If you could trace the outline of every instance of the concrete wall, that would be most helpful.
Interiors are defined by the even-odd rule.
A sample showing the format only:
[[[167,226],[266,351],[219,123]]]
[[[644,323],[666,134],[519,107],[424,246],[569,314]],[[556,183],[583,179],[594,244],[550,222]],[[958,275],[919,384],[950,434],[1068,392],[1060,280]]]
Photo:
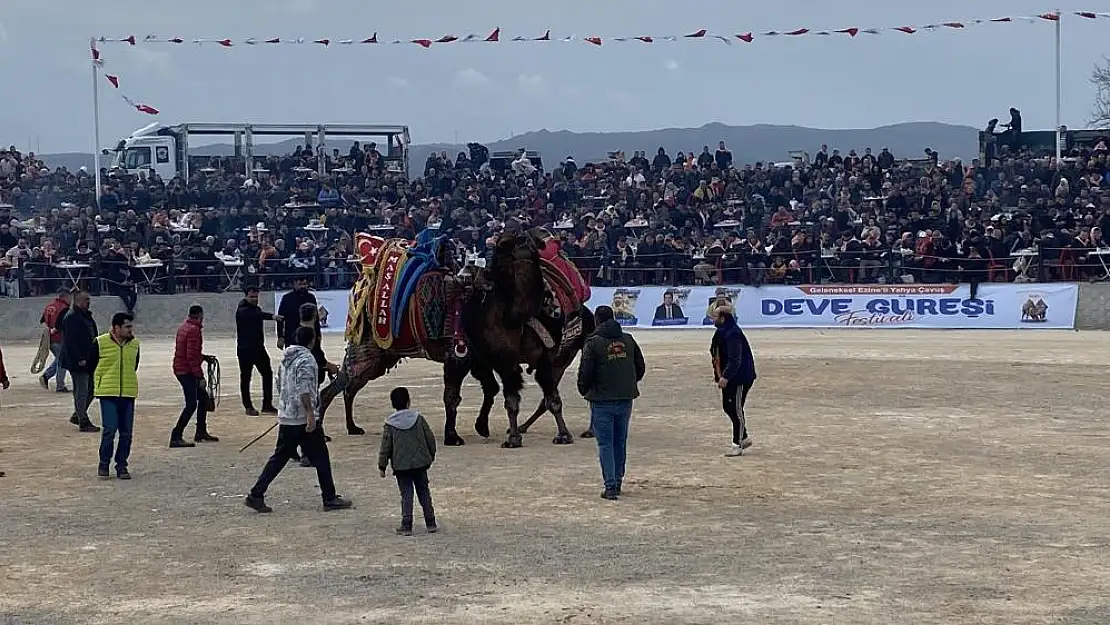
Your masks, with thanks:
[[[1076,328],[1080,330],[1110,330],[1110,283],[1095,283],[1091,284],[1080,284],[1078,307],[1076,318]]]
[[[236,292],[215,294],[207,293],[141,296],[136,309],[136,331],[142,337],[171,336],[186,315],[188,307],[195,303],[205,308],[205,336],[234,335],[234,311],[243,294]],[[0,299],[0,342],[37,341],[40,333],[39,318],[49,298]],[[1110,283],[1080,284],[1076,328],[1082,330],[1110,330]],[[91,306],[99,327],[104,331],[109,327],[111,315],[123,309],[121,301],[115,297],[94,297]],[[260,301],[264,309],[271,309],[273,296],[264,293]]]
[[[198,304],[205,308],[205,336],[234,335],[234,314],[238,303],[243,297],[241,292],[226,293],[202,293],[171,295],[141,295],[136,306],[136,332],[141,337],[151,338],[172,336],[186,315],[189,305]],[[39,320],[43,310],[52,298],[30,298],[14,299],[0,298],[0,342],[37,341],[41,330]],[[99,329],[104,332],[109,328],[112,314],[125,310],[119,298],[110,296],[92,297],[91,307]],[[267,310],[269,302],[264,299],[260,302]]]

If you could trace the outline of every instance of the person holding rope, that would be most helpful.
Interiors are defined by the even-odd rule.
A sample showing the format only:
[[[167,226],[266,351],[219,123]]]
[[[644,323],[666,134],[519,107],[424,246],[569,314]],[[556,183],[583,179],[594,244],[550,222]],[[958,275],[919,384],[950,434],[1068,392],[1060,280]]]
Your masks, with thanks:
[[[169,447],[174,448],[194,447],[196,442],[218,442],[218,438],[210,434],[207,428],[207,416],[209,401],[202,366],[205,362],[214,362],[214,357],[203,354],[203,308],[197,304],[189,307],[188,316],[178,329],[175,340],[175,351],[173,361],[173,371],[182,388],[185,404],[177,422],[171,433]],[[196,416],[196,431],[192,443],[183,439],[184,431],[195,412]]]
[[[335,510],[351,508],[353,502],[336,494],[326,441],[317,421],[319,406],[319,386],[316,360],[310,348],[317,336],[310,327],[297,327],[294,337],[295,343],[284,350],[277,377],[278,407],[277,423],[279,428],[276,448],[244,501],[246,506],[260,513],[269,513],[274,510],[264,502],[266,491],[300,447],[316,469],[324,510]]]
[[[246,287],[244,298],[237,307],[235,318],[236,328],[237,357],[240,374],[240,394],[246,414],[250,416],[259,416],[259,411],[254,408],[250,389],[253,370],[257,368],[262,380],[262,413],[276,415],[277,411],[273,404],[273,375],[269,358],[264,341],[264,322],[269,321],[283,322],[283,316],[263,311],[259,306],[259,289],[255,286]]]
[[[736,322],[733,307],[726,301],[719,301],[711,315],[717,328],[711,342],[710,351],[714,367],[714,380],[722,392],[723,409],[732,423],[732,446],[724,455],[731,457],[741,456],[744,450],[753,445],[746,426],[745,405],[748,394],[757,377],[752,349],[745,335]]]
[[[48,389],[50,378],[56,378],[56,392],[68,394],[69,390],[66,386],[66,369],[60,365],[60,358],[62,346],[62,336],[60,323],[70,307],[68,291],[63,289],[57,295],[44,309],[40,321],[49,332],[49,351],[55,358],[42,374],[39,379],[40,385],[43,389]]]
[[[314,341],[309,347],[317,366],[317,377],[318,385],[323,383],[328,376],[336,376],[339,371],[338,366],[328,361],[323,351],[322,346],[318,311],[318,307],[312,303],[306,303],[301,305],[298,311],[298,317],[300,321],[297,331],[299,332],[302,327],[313,331]],[[312,466],[310,456],[302,449],[302,453],[299,459],[301,466],[306,467]],[[330,437],[325,435],[327,442],[331,441]]]

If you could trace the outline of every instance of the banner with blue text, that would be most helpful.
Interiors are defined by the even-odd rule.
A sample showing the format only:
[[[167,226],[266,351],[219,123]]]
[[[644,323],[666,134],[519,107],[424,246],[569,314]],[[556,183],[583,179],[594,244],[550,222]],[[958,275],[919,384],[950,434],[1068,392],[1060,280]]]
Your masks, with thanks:
[[[1078,285],[1072,284],[982,284],[973,299],[968,285],[934,284],[904,284],[900,285],[835,285],[684,287],[593,287],[589,306],[610,305],[622,326],[641,328],[663,327],[692,328],[713,326],[707,314],[718,302],[727,301],[735,307],[738,321],[744,327],[786,328],[790,327],[815,328],[856,327],[891,328],[1010,329],[1026,328],[1073,329],[1078,301]]]

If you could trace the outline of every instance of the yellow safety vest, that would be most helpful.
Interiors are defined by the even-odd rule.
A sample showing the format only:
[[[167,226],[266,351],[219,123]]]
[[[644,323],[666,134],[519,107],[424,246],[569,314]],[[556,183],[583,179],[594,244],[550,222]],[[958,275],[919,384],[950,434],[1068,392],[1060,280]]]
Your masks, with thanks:
[[[134,338],[122,345],[115,342],[109,333],[99,335],[96,339],[98,347],[98,359],[94,375],[94,397],[117,397],[136,398],[138,393],[138,384],[137,369],[140,351],[139,340]]]

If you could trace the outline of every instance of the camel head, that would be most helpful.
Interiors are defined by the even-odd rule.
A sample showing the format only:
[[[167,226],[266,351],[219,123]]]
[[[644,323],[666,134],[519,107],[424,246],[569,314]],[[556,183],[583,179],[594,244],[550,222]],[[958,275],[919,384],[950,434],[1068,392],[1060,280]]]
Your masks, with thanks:
[[[544,302],[545,290],[540,262],[539,249],[533,237],[524,232],[506,232],[499,237],[494,247],[491,261],[485,271],[493,287],[494,294],[508,307],[510,317],[521,323],[539,314]]]

